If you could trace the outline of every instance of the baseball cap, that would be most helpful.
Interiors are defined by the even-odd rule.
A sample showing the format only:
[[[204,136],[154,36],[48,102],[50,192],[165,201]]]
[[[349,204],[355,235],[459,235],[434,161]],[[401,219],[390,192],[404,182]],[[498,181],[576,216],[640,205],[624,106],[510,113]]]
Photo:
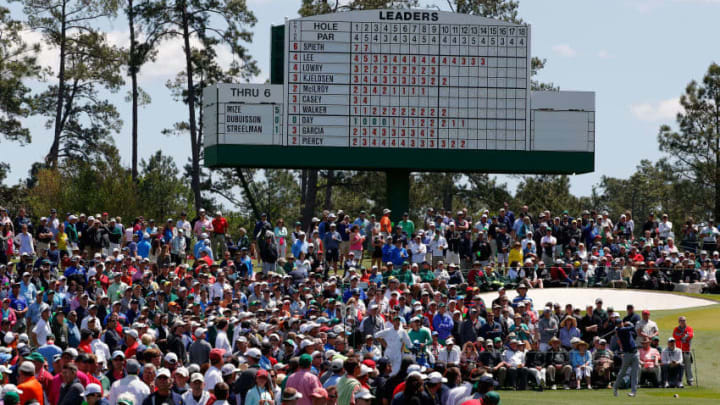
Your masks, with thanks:
[[[223,376],[229,375],[235,373],[239,371],[240,370],[236,369],[234,365],[230,363],[223,365],[222,369],[221,367],[221,372]]]
[[[282,393],[281,397],[281,401],[291,401],[300,399],[304,396],[303,395],[295,389],[291,387],[287,387]]]
[[[86,386],[84,394],[85,396],[95,394],[101,394],[102,392],[101,388],[98,384],[92,383]]]
[[[176,354],[173,352],[168,352],[165,356],[164,358],[165,362],[174,364],[178,362],[178,358]]]
[[[126,369],[129,374],[133,374],[135,375],[139,373],[141,366],[139,362],[137,360],[133,359],[129,359],[126,365]]]
[[[427,377],[426,381],[432,384],[442,383],[446,383],[447,379],[442,376],[443,375],[438,372],[433,372]]]
[[[371,400],[375,398],[375,396],[367,390],[363,389],[362,389],[356,393],[355,394],[355,399],[367,400]]]
[[[30,361],[23,361],[19,367],[19,371],[29,374],[35,374],[35,365]]]
[[[306,354],[301,355],[299,361],[299,363],[301,367],[305,367],[309,366],[312,362],[312,358],[309,354],[305,353]]]
[[[220,360],[225,352],[225,350],[216,348],[210,351],[210,355],[209,356],[211,360],[218,361]]]
[[[20,403],[20,398],[18,392],[14,391],[9,391],[3,395],[3,403],[7,405],[16,405]]]
[[[191,382],[194,382],[199,381],[204,382],[204,376],[200,373],[193,373],[191,376]]]
[[[260,359],[262,356],[262,354],[260,350],[256,348],[249,348],[244,354],[245,357],[250,357],[254,359]]]
[[[501,405],[500,394],[496,391],[489,391],[484,395],[483,400],[483,404],[494,405]]]
[[[328,399],[329,397],[327,390],[326,391],[324,388],[316,387],[311,394],[311,397],[315,398],[324,399]]]
[[[4,384],[2,388],[2,394],[3,396],[10,392],[14,392],[18,394],[22,394],[24,392],[15,385],[13,384]]]
[[[161,377],[164,376],[168,378],[172,377],[170,371],[166,368],[161,368],[157,371],[156,378],[156,379]]]

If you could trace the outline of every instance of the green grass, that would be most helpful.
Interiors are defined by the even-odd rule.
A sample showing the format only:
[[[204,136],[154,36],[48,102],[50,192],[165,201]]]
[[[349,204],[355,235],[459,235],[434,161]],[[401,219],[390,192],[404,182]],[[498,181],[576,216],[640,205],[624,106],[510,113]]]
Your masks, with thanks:
[[[670,336],[677,323],[678,316],[685,315],[695,334],[693,342],[697,368],[696,380],[699,381],[699,386],[687,387],[683,389],[639,389],[637,398],[632,399],[627,397],[627,390],[621,392],[618,398],[613,397],[611,389],[588,391],[545,391],[541,393],[532,391],[517,392],[501,391],[500,393],[503,405],[531,403],[535,405],[566,403],[576,405],[593,405],[614,403],[651,404],[684,404],[690,402],[694,404],[715,404],[720,403],[720,358],[717,354],[720,344],[720,304],[708,303],[711,305],[696,308],[676,310],[653,311],[652,317],[658,324],[663,342]],[[720,302],[720,296],[692,294],[683,294]],[[680,398],[672,397],[676,392]]]

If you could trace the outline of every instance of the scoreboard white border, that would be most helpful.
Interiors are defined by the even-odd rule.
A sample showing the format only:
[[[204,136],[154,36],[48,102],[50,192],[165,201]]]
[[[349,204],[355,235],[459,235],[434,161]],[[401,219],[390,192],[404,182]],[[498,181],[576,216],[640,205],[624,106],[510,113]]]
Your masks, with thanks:
[[[525,103],[526,108],[525,135],[525,151],[531,151],[531,101],[532,55],[531,49],[532,41],[532,30],[530,24],[526,24],[527,29],[527,77]],[[283,104],[288,103],[289,97],[289,55],[290,31],[288,22],[292,20],[285,17],[284,21],[285,27],[284,31],[283,86]],[[366,15],[370,15],[374,12],[389,11],[398,11],[396,10],[380,10],[373,10],[355,11],[296,18],[291,21],[324,21],[323,17],[332,16],[326,21],[339,22],[347,22],[352,24],[354,22],[343,18],[345,13],[353,13]],[[478,20],[484,20],[484,23],[478,23],[478,25],[509,25],[515,26],[520,25],[499,20],[493,20],[488,18],[468,15],[464,14],[456,14],[456,16],[469,21],[452,23],[435,21],[429,23],[442,24],[456,24],[460,25],[465,24],[472,24],[473,22],[467,19]],[[281,146],[291,146],[287,143],[289,119],[289,105],[283,107],[283,117],[281,141]],[[439,13],[445,15],[455,14],[455,13],[436,11],[430,11]],[[348,132],[348,148],[352,148],[350,145],[350,136]],[[486,150],[490,151],[503,149],[475,149],[478,150]],[[401,148],[405,150],[411,150],[419,148]],[[380,148],[383,149],[400,149],[398,148]],[[427,13],[429,10],[420,10]],[[358,150],[363,147],[357,147]]]

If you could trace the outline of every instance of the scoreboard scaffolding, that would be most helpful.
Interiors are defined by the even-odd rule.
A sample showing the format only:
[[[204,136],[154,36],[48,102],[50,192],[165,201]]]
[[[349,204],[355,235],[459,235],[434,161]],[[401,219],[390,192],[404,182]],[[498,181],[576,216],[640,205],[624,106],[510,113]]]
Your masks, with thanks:
[[[582,173],[594,170],[595,100],[594,92],[531,92],[531,27],[476,16],[429,10],[368,10],[335,13],[287,20],[283,26],[272,27],[271,84],[267,85],[219,84],[204,90],[205,165],[212,167],[263,167],[425,171],[475,171],[501,173]]]

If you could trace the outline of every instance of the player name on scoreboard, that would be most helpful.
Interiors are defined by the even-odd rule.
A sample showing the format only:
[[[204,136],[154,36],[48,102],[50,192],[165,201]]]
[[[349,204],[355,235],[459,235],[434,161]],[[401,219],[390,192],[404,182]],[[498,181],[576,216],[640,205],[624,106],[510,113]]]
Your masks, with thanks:
[[[526,150],[530,147],[529,137],[530,33],[528,26],[505,23],[480,17],[433,11],[373,10],[322,15],[287,21],[285,31],[286,38],[285,95],[286,132],[282,139],[285,145],[367,147]]]
[[[203,97],[203,103],[205,108],[204,123],[207,134],[216,134],[216,143],[270,145],[281,145],[283,130],[282,126],[283,114],[282,102],[283,98],[283,86],[254,84],[219,84],[205,90]]]

